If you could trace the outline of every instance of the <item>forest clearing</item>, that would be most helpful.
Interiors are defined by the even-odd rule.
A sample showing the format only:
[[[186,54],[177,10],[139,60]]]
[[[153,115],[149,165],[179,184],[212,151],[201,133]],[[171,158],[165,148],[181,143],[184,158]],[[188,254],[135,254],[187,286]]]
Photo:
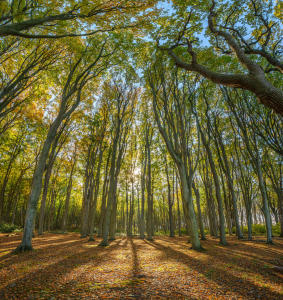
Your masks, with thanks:
[[[0,0],[0,299],[273,299],[283,299],[283,0],[11,0]]]
[[[268,245],[263,242],[264,237],[260,236],[251,241],[245,240],[240,241],[234,237],[227,237],[229,247],[220,246],[216,239],[211,237],[202,243],[206,251],[199,252],[189,249],[187,237],[178,237],[156,236],[153,241],[142,240],[137,237],[118,237],[106,248],[98,246],[100,239],[90,243],[87,239],[80,239],[78,234],[48,234],[34,238],[34,244],[36,251],[16,256],[9,254],[21,236],[8,237],[2,234],[0,238],[0,299],[7,299],[283,299],[283,273],[273,271],[273,265],[283,258],[283,242],[282,238],[275,239],[275,245]]]

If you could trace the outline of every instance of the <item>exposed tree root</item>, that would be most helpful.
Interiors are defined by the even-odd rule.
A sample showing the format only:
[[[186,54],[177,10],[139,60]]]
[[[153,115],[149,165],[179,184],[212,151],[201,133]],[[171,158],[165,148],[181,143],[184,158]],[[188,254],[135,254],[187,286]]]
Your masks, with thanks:
[[[98,246],[106,247],[109,246],[108,242],[104,242],[103,239],[100,244]]]
[[[200,251],[206,250],[200,245],[200,247],[190,247],[191,250]]]
[[[15,254],[17,254],[22,253],[26,251],[33,251],[33,249],[31,245],[24,245],[20,244],[20,245],[10,253]]]
[[[277,260],[276,260],[280,266],[281,267],[277,266],[274,266],[273,269],[280,272],[283,272],[283,263],[281,261]]]

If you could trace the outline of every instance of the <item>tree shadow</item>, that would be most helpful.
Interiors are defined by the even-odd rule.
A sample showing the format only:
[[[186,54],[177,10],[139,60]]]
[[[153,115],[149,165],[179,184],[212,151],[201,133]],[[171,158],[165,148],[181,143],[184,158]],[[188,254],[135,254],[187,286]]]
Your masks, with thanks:
[[[170,244],[171,242],[160,237],[161,243],[156,240],[152,242],[147,242],[153,247],[159,250],[164,252],[166,260],[171,260],[180,261],[189,268],[200,273],[209,279],[209,281],[213,281],[215,286],[215,283],[222,287],[220,288],[226,292],[230,292],[233,291],[237,296],[248,297],[248,299],[253,299],[257,297],[257,292],[260,291],[262,296],[263,295],[269,299],[282,299],[282,295],[272,290],[268,286],[260,287],[247,278],[237,276],[231,272],[227,272],[221,265],[218,259],[212,255],[211,256],[210,250],[202,254],[210,257],[205,261],[200,261],[194,257],[186,254],[176,249],[176,242],[174,248],[171,246],[166,246],[161,242]],[[218,251],[223,251],[232,252],[229,247],[219,247]],[[217,267],[212,263],[218,260],[219,265]],[[249,294],[247,290],[250,290]],[[225,260],[227,257],[225,255]]]
[[[81,289],[77,286],[88,268],[96,268],[103,264],[105,255],[110,256],[111,253],[119,248],[123,239],[110,242],[110,246],[106,248],[98,247],[97,246],[100,241],[92,242],[92,245],[81,240],[72,242],[72,247],[64,246],[60,251],[56,251],[60,245],[58,243],[48,249],[47,254],[45,254],[46,250],[42,254],[34,252],[26,253],[11,258],[13,264],[16,262],[21,262],[24,257],[26,265],[30,267],[30,270],[25,267],[22,270],[18,268],[16,276],[7,283],[2,283],[2,287],[0,290],[0,299],[12,299],[4,295],[11,293],[18,299],[23,299],[27,294],[35,296],[39,296],[41,291],[50,291],[55,295],[60,294],[69,293],[72,288]],[[69,279],[68,278],[69,273],[74,273],[73,278]],[[35,270],[33,269],[35,261],[39,267]],[[78,252],[78,242],[82,247]],[[46,265],[45,260],[53,262]],[[65,252],[63,257],[60,252]],[[83,245],[87,246],[84,249]],[[4,267],[7,267],[6,262]]]

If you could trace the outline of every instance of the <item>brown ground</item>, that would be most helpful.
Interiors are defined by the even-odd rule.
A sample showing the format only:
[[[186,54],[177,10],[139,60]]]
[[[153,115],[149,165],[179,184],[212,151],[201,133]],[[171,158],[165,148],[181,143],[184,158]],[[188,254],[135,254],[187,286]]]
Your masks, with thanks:
[[[258,237],[253,241],[240,241],[233,237],[227,237],[230,246],[221,247],[216,239],[209,237],[202,244],[207,251],[197,252],[189,249],[186,236],[173,238],[156,236],[152,243],[144,240],[119,237],[106,248],[97,247],[101,239],[89,243],[86,239],[80,239],[78,234],[71,234],[46,234],[42,237],[36,237],[33,241],[35,251],[17,255],[11,255],[10,251],[17,247],[21,238],[20,235],[8,237],[7,234],[0,234],[0,299],[141,299],[283,299],[283,275],[272,270],[272,266],[276,264],[275,259],[283,261],[283,239],[278,238],[274,239],[275,245],[266,245],[263,241],[265,237]]]

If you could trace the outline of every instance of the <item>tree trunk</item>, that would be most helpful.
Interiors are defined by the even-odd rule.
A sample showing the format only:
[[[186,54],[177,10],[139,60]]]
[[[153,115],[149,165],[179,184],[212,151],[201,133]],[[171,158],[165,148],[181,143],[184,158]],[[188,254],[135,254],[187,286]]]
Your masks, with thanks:
[[[110,169],[110,177],[108,195],[107,203],[105,212],[105,216],[103,230],[102,235],[103,239],[101,243],[98,245],[103,246],[108,246],[108,236],[110,224],[110,220],[111,212],[113,201],[115,185],[115,168],[116,158],[117,146],[119,138],[120,130],[120,123],[118,123],[118,126],[115,138],[113,142],[112,153]]]
[[[183,198],[188,212],[189,220],[189,234],[190,238],[191,246],[192,249],[197,250],[202,249],[202,247],[200,243],[199,236],[196,219],[194,210],[192,192],[192,181],[191,179],[191,184],[188,183],[185,167],[183,164],[178,166],[178,167],[180,178],[182,197]]]
[[[38,165],[35,171],[33,184],[32,187],[32,191],[28,203],[27,211],[25,220],[25,224],[21,242],[19,246],[12,252],[14,253],[23,252],[27,250],[32,250],[32,237],[37,208],[38,203],[41,191],[42,183],[42,179],[48,157],[49,151],[56,134],[57,130],[60,125],[61,121],[58,117],[52,124],[50,128],[46,139],[44,143],[43,148],[39,160]]]
[[[147,223],[147,240],[149,241],[153,241],[152,232],[153,228],[152,217],[152,207],[151,202],[152,198],[151,191],[151,157],[150,146],[148,142],[148,135],[147,138],[147,144],[146,148],[147,152],[148,166],[147,171],[148,169],[147,178],[147,200],[148,204]]]
[[[216,192],[216,197],[218,205],[219,218],[220,222],[220,244],[223,245],[228,245],[225,234],[225,220],[223,210],[223,206],[221,196],[220,186],[218,176],[215,165],[210,147],[206,140],[204,133],[200,126],[199,127],[199,128],[201,136],[204,146],[205,146],[209,162],[213,176]]]
[[[143,161],[142,170],[141,187],[141,213],[140,230],[140,238],[143,239],[145,238],[145,234],[144,233],[145,229],[144,218],[145,217],[144,214],[145,196],[145,179],[146,173],[147,157],[147,153],[145,150],[145,160]]]
[[[218,138],[218,139],[222,153],[225,166],[225,168],[223,167],[227,180],[229,189],[232,197],[234,213],[235,222],[237,235],[238,239],[242,239],[243,237],[240,227],[239,222],[238,211],[237,206],[237,202],[234,190],[232,177],[231,176],[230,169],[229,165],[228,160],[223,142],[221,132],[220,134],[216,125],[216,127]],[[222,162],[222,159],[220,155],[219,154],[219,158]]]
[[[97,168],[95,183],[95,189],[93,202],[91,215],[90,226],[90,236],[89,241],[94,241],[93,235],[94,231],[94,220],[96,211],[98,194],[99,190],[100,176],[100,172],[102,161],[103,156],[102,143],[101,143],[100,147],[99,160]]]
[[[179,198],[178,183],[177,176],[176,179],[176,194],[177,198],[178,214],[178,222],[179,236],[182,236],[181,231],[181,216],[180,211]]]
[[[200,198],[199,191],[196,187],[194,181],[192,186],[196,197],[196,201],[197,205],[198,213],[199,227],[201,235],[201,240],[206,240],[205,234],[203,226],[202,214],[200,204]]]

